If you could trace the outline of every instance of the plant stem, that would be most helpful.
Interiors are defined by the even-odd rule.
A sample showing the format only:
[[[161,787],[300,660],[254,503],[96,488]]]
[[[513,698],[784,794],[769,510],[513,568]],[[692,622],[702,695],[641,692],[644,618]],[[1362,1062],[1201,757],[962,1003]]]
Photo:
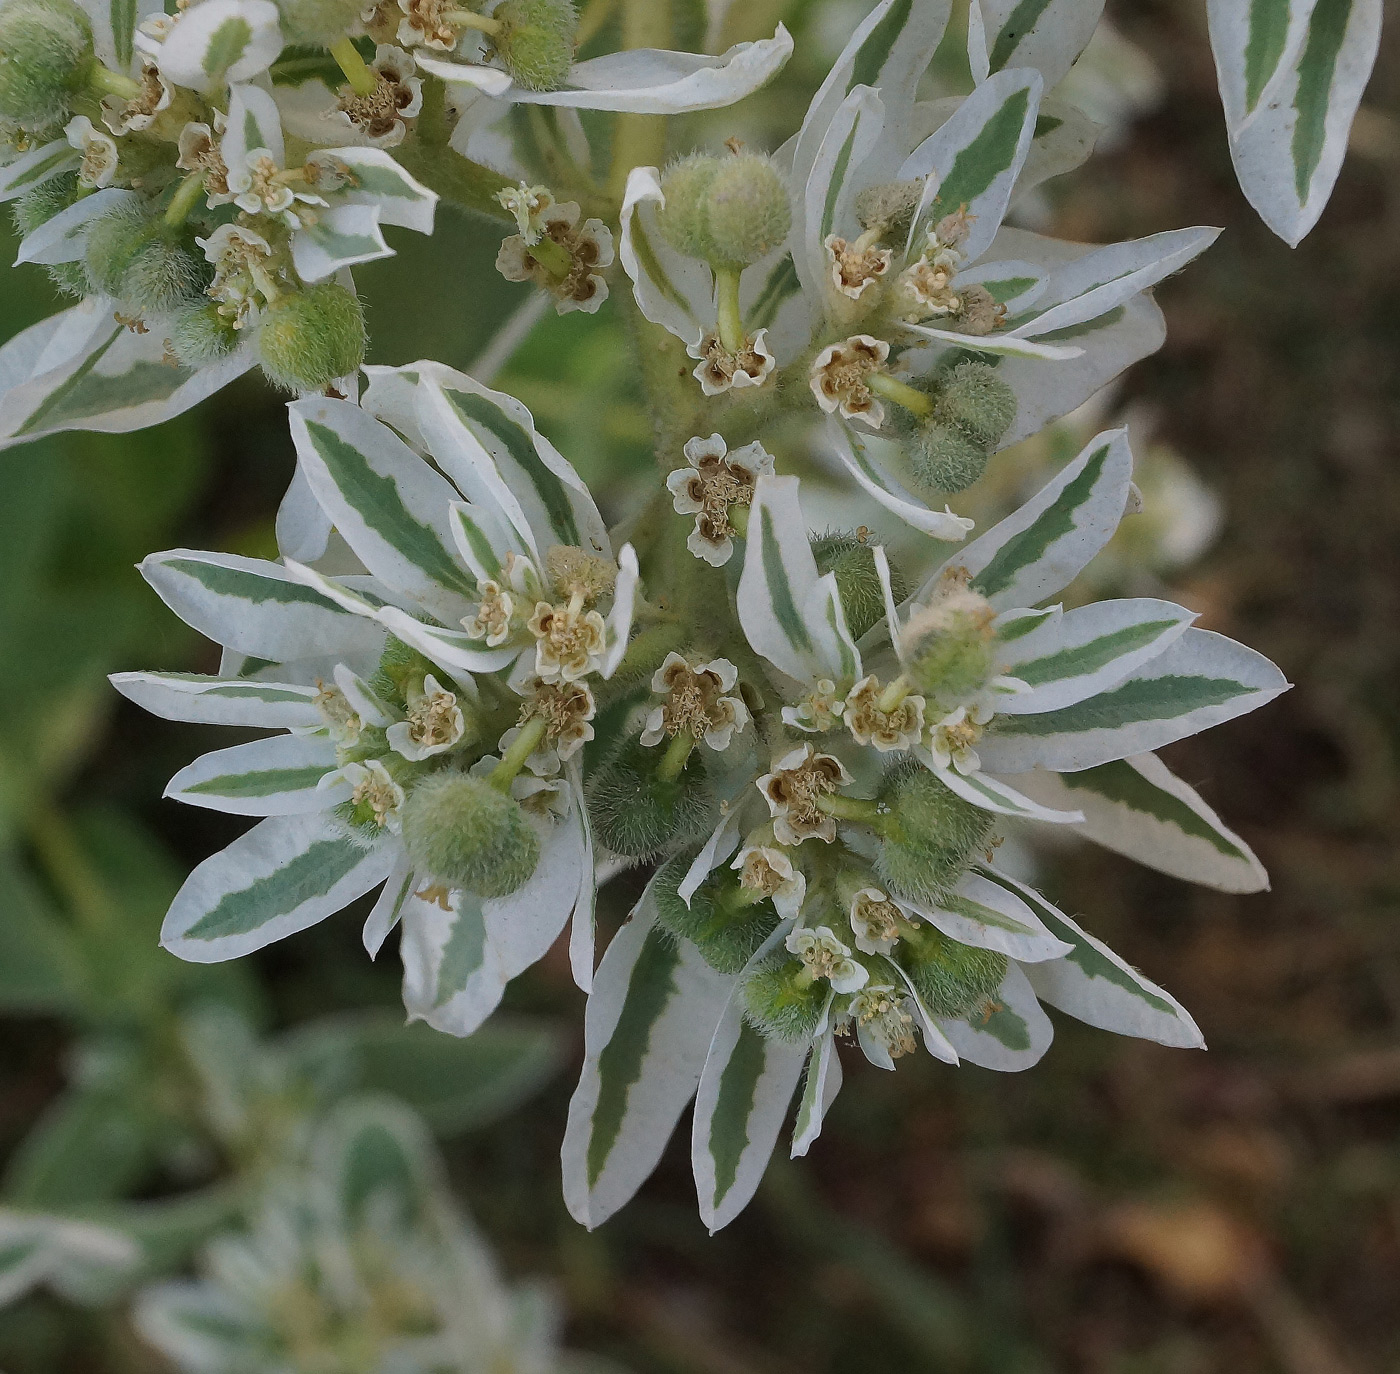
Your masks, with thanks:
[[[730,267],[714,268],[718,321],[717,328],[721,344],[730,354],[738,354],[743,350],[746,340],[740,303],[740,270]]]
[[[751,509],[749,505],[743,504],[736,504],[729,507],[727,518],[730,525],[740,537],[746,537],[747,533]]]
[[[490,775],[488,781],[491,786],[503,792],[508,792],[511,783],[524,767],[526,761],[543,739],[547,728],[545,718],[537,716],[531,718],[520,728],[520,732]]]
[[[204,171],[193,171],[180,184],[167,207],[164,217],[165,224],[171,228],[179,228],[194,210],[203,196],[205,175]]]
[[[636,166],[658,166],[665,160],[666,126],[664,115],[619,114],[614,127],[613,158],[608,191],[617,201],[621,201],[629,172]],[[627,50],[652,47],[664,49],[670,47],[673,35],[672,0],[623,0],[622,47]]]
[[[689,730],[682,730],[673,738],[657,768],[657,778],[667,782],[674,781],[681,774],[696,743],[694,735]]]
[[[395,149],[396,159],[414,176],[443,198],[461,209],[483,214],[493,219],[514,224],[514,218],[496,198],[500,191],[514,188],[514,181],[455,152],[449,145],[451,130],[447,118],[444,83],[437,77],[424,77],[422,91],[423,101],[414,136]]]
[[[458,8],[447,11],[443,17],[449,22],[464,28],[477,30],[493,37],[499,34],[504,26],[499,20],[471,11]]]
[[[901,674],[885,687],[877,701],[877,709],[886,714],[895,710],[909,694],[912,685],[905,676]]]
[[[125,100],[132,100],[141,93],[141,85],[128,76],[111,70],[101,63],[95,61],[88,77],[88,88],[98,95],[113,95]]]
[[[819,810],[834,817],[866,825],[878,830],[884,829],[886,813],[882,811],[878,800],[854,798],[832,793],[818,797],[815,804]]]
[[[933,402],[928,395],[886,373],[872,372],[866,376],[865,382],[869,389],[907,410],[920,419],[927,418],[932,410]]]
[[[367,65],[350,37],[346,35],[337,40],[328,49],[344,74],[354,94],[363,97],[372,94],[376,89],[379,78]]]

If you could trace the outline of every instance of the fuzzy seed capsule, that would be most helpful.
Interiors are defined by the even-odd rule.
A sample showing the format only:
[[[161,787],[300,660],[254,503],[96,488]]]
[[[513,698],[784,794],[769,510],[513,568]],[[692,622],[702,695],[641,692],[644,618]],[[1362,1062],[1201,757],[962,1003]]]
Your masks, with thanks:
[[[336,282],[326,281],[285,296],[267,310],[258,333],[259,360],[266,375],[275,384],[291,391],[319,390],[358,370],[364,359],[366,339],[363,311],[356,296]]]
[[[85,238],[85,265],[93,290],[121,298],[124,279],[138,255],[151,244],[159,232],[157,223],[139,203],[128,202],[90,221]]]
[[[812,541],[813,554],[820,574],[834,573],[848,628],[858,640],[883,618],[885,612],[884,597],[875,565],[874,550],[854,534],[837,531],[825,534]],[[908,589],[904,576],[897,566],[889,563],[891,587],[897,605],[905,599]]]
[[[492,38],[497,54],[515,82],[529,91],[556,91],[565,84],[573,60],[578,24],[577,12],[571,0],[506,0],[491,15],[504,27]]]
[[[360,0],[278,0],[280,27],[285,41],[289,44],[327,47],[351,32],[360,19],[360,13],[365,7]]]
[[[590,782],[588,799],[596,836],[605,847],[622,856],[640,860],[655,855],[666,846],[691,840],[711,825],[713,801],[700,751],[693,751],[680,773],[673,781],[656,777],[660,751],[643,747],[635,737],[597,770]]]
[[[456,771],[442,771],[423,780],[409,793],[402,812],[402,838],[415,868],[450,887],[468,890],[486,898],[502,897],[520,888],[534,872],[540,855],[540,842],[517,801],[484,781]]]
[[[92,28],[86,14],[71,0],[12,0],[0,10],[0,118],[26,129],[40,130],[60,122],[69,114],[74,96],[86,85],[94,60]]]
[[[866,188],[857,195],[854,205],[856,217],[864,229],[873,230],[891,242],[907,240],[924,188],[923,181],[907,181],[881,184]]]
[[[32,232],[60,212],[76,202],[84,188],[79,187],[76,172],[67,172],[51,178],[15,199],[11,205],[11,214],[17,235],[23,237]]]
[[[691,855],[674,857],[659,872],[652,888],[660,924],[674,936],[691,941],[711,967],[724,974],[740,973],[780,920],[768,900],[742,907],[731,901],[738,889],[737,877],[723,870],[710,875],[692,895],[688,906],[676,890],[690,868]]]
[[[929,1012],[936,1018],[956,1019],[967,1016],[996,992],[1005,976],[1008,960],[1003,953],[961,944],[929,924],[920,921],[903,934],[895,955]]]
[[[809,1040],[816,1030],[826,1006],[830,988],[826,981],[806,978],[804,964],[784,950],[775,950],[750,971],[743,984],[745,1018],[765,1036],[796,1043]]]
[[[957,796],[921,764],[906,764],[888,773],[879,798],[891,818],[882,836],[875,867],[882,884],[895,893],[914,900],[936,900],[939,894],[953,886],[988,839],[993,823],[991,815]]]
[[[985,471],[989,458],[987,448],[979,443],[958,426],[944,421],[935,415],[915,427],[907,450],[911,469],[919,485],[944,493],[960,492],[979,480]]]
[[[665,204],[658,210],[657,222],[661,233],[677,252],[696,259],[707,259],[711,250],[708,235],[706,204],[711,184],[720,165],[719,158],[704,154],[694,154],[670,165],[660,181]]]
[[[172,354],[180,364],[191,370],[219,361],[235,349],[240,338],[228,317],[221,314],[215,303],[187,305],[175,314],[170,325],[169,347]]]
[[[791,208],[785,180],[767,158],[756,154],[741,153],[721,160],[710,183],[705,202],[710,258],[712,265],[743,269],[779,248],[791,228]]]
[[[968,360],[955,367],[941,389],[937,405],[940,418],[958,427],[974,442],[988,448],[1000,441],[1015,419],[1017,411],[1016,398],[1011,388],[997,373],[996,369],[986,363]]]

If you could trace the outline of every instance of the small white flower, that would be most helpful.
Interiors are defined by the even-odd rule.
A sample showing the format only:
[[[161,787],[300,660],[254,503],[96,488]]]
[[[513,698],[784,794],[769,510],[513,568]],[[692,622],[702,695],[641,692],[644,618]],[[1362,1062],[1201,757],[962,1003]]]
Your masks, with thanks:
[[[892,985],[869,983],[854,994],[844,1012],[839,1015],[838,1028],[848,1032],[853,1024],[860,1045],[868,1060],[879,1068],[894,1069],[893,1059],[915,1052],[914,1018],[907,1009],[908,995]]]
[[[857,950],[872,955],[888,955],[899,939],[898,922],[902,914],[899,909],[881,889],[867,886],[856,892],[851,901],[849,915]]]
[[[118,166],[119,156],[116,143],[110,135],[96,128],[87,116],[79,115],[71,119],[65,127],[66,142],[82,154],[78,176],[79,185],[91,188],[104,188],[110,184]]]
[[[404,17],[399,22],[396,35],[398,43],[406,48],[425,47],[442,52],[453,52],[462,36],[462,27],[452,21],[453,11],[461,7],[450,0],[396,0]]]
[[[767,329],[761,329],[745,340],[743,347],[737,353],[727,350],[716,335],[708,335],[697,344],[687,345],[687,354],[699,362],[692,375],[698,380],[705,395],[712,397],[733,390],[763,387],[776,367],[776,358],[767,345]]]
[[[150,128],[160,114],[170,106],[174,89],[160,74],[154,61],[149,56],[143,56],[138,95],[128,99],[111,95],[105,96],[101,102],[103,123],[116,135],[144,131]]]
[[[269,149],[254,148],[247,151],[242,166],[229,168],[227,175],[228,199],[240,209],[249,214],[264,213],[282,218],[292,228],[298,227],[300,222],[295,216],[287,217],[297,199],[297,194],[285,180],[279,179],[281,170]],[[225,197],[210,197],[211,204],[223,201]]]
[[[874,429],[880,429],[885,417],[885,406],[868,385],[869,376],[884,366],[891,348],[884,340],[861,334],[827,346],[818,354],[811,367],[809,386],[820,408],[829,414],[839,411],[843,418],[861,420]]]
[[[566,605],[552,605],[545,601],[538,601],[527,627],[536,639],[536,673],[544,682],[575,681],[601,669],[606,651],[606,623],[600,611],[582,609],[582,597],[577,595]]]
[[[921,741],[924,729],[925,699],[920,695],[909,693],[885,706],[884,693],[878,679],[872,675],[855,684],[846,698],[844,706],[844,719],[858,745],[873,745],[880,753],[912,749]]]
[[[750,505],[757,477],[774,472],[774,458],[756,441],[730,453],[719,433],[705,438],[696,435],[687,441],[683,450],[688,466],[669,473],[666,483],[673,496],[673,508],[677,513],[696,516],[695,528],[686,541],[690,552],[716,568],[727,563],[733,552],[732,536],[735,532],[728,518],[733,505]]]
[[[816,752],[810,744],[803,744],[782,757],[770,772],[757,779],[756,784],[768,804],[776,838],[782,844],[794,846],[813,836],[829,843],[836,839],[836,819],[820,810],[819,799],[854,780],[834,755]]]
[[[826,733],[837,727],[842,721],[847,705],[842,698],[834,681],[826,678],[817,680],[811,689],[793,705],[783,706],[781,714],[785,724],[808,733]]]
[[[836,291],[855,301],[888,272],[893,260],[893,250],[865,244],[860,240],[853,244],[836,235],[829,235],[823,243],[831,259],[831,278]]]
[[[652,676],[652,690],[664,699],[649,714],[640,743],[650,746],[686,731],[713,750],[722,751],[728,747],[734,733],[742,731],[750,721],[750,712],[740,697],[729,694],[737,683],[737,668],[727,659],[717,659],[694,665],[677,652],[671,652]]]
[[[535,676],[520,689],[527,698],[521,714],[521,723],[539,717],[545,721],[545,735],[539,746],[526,760],[526,767],[539,777],[552,777],[559,773],[564,762],[573,757],[595,734],[592,722],[596,715],[596,703],[593,693],[586,683],[575,681],[547,682]],[[508,750],[520,733],[521,725],[506,730],[498,743],[502,753]]]
[[[556,298],[556,312],[562,315],[574,311],[594,314],[608,297],[607,281],[601,272],[615,260],[612,233],[599,219],[591,218],[578,225],[580,206],[570,202],[558,205],[551,204],[529,219],[533,239],[523,233],[504,238],[495,263],[498,271],[509,281],[530,281],[548,291]]]
[[[805,897],[806,883],[805,875],[795,868],[789,855],[781,848],[771,845],[749,845],[742,848],[730,866],[741,873],[740,886],[759,891],[772,900],[778,915],[784,919],[797,918]]]
[[[519,228],[519,235],[526,246],[532,246],[539,241],[544,231],[543,212],[554,204],[553,196],[545,186],[529,186],[522,180],[517,187],[507,188],[497,193],[496,199],[515,219]]]
[[[339,772],[352,789],[350,805],[358,810],[362,808],[367,809],[375,825],[396,834],[401,826],[401,811],[405,798],[404,792],[379,759],[365,762],[349,762]]]
[[[257,305],[258,294],[268,299],[277,292],[272,278],[270,262],[274,255],[271,245],[259,234],[238,224],[222,224],[207,238],[195,238],[196,244],[203,249],[206,258],[215,268],[214,278],[206,293],[223,307],[223,312],[231,316],[235,328],[244,328]]]
[[[313,703],[323,721],[328,734],[339,748],[352,748],[357,745],[365,727],[365,722],[339,686],[330,686],[318,681],[318,691]]]
[[[416,118],[422,109],[422,79],[416,75],[416,66],[411,55],[399,47],[381,44],[377,48],[371,68],[378,78],[374,89],[366,95],[358,95],[347,88],[343,89],[330,116],[357,131],[361,142],[369,146],[385,149],[394,147],[403,142],[407,132],[406,120]]]
[[[228,170],[223,158],[217,135],[220,131],[203,122],[188,122],[182,129],[178,139],[176,165],[181,171],[203,171],[206,195],[211,198],[220,197],[215,203],[225,203],[230,195],[227,178]],[[219,121],[216,115],[216,127]]]
[[[958,708],[934,724],[931,734],[930,752],[936,764],[942,768],[953,767],[959,774],[968,775],[980,770],[980,759],[974,747],[981,736],[983,727],[992,719],[993,712],[989,706],[978,705],[970,709],[965,706]]]
[[[869,977],[868,969],[851,958],[851,950],[837,938],[834,932],[828,926],[798,927],[789,932],[785,944],[788,951],[798,956],[812,979],[826,979],[837,993],[844,994],[855,993],[867,984]]]
[[[444,689],[433,675],[427,674],[421,691],[413,695],[407,703],[406,719],[389,726],[386,735],[389,746],[404,758],[415,762],[446,751],[459,742],[465,733],[464,718],[455,693]]]

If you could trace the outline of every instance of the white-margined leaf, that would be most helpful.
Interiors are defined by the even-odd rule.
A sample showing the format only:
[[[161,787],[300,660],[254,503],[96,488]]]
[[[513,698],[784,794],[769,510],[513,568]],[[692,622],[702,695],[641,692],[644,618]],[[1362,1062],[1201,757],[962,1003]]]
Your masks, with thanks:
[[[1087,1024],[1112,1032],[1142,1038],[1178,1048],[1205,1048],[1204,1037],[1188,1012],[1169,994],[1134,969],[1031,888],[1007,878],[999,878],[1022,896],[1052,931],[1074,948],[1063,958],[1024,967],[1023,972],[1040,999]]]
[[[194,869],[177,894],[162,924],[161,944],[180,958],[197,963],[220,962],[242,956],[324,920],[383,881],[391,870],[397,845],[382,843],[364,846],[323,814],[267,818]]]
[[[1037,766],[1052,771],[1075,771],[1149,751],[1259,708],[1289,687],[1279,669],[1260,654],[1221,635],[1195,628],[1189,629],[1130,678],[1114,688],[1071,706],[1037,715],[998,717],[978,746],[983,766],[992,773],[1020,773]]]
[[[411,1019],[421,1019],[439,1031],[458,1036],[471,1035],[497,1007],[509,981],[542,958],[559,936],[577,904],[587,854],[576,801],[569,815],[555,822],[531,820],[541,838],[540,862],[527,882],[507,896],[483,900],[470,893],[432,889],[408,899],[401,910],[404,1003]]]
[[[413,871],[405,855],[401,855],[386,881],[367,918],[362,931],[362,942],[371,959],[376,958],[388,936],[401,921],[404,907],[424,882]]]
[[[304,281],[313,282],[323,280],[348,267],[394,255],[379,227],[380,216],[376,206],[365,204],[337,204],[320,211],[315,221],[298,230],[293,239],[293,260],[298,274]]]
[[[536,428],[527,408],[508,394],[492,390],[464,374],[435,366],[420,385],[420,418],[435,458],[474,502],[481,499],[476,490],[484,479],[471,468],[480,468],[483,454],[516,506],[504,506],[512,524],[520,523],[514,511],[520,511],[539,556],[555,545],[577,546],[592,554],[609,557],[611,548],[603,521],[591,494],[572,466]],[[462,430],[473,443],[464,442]]]
[[[72,1302],[90,1302],[95,1295],[108,1292],[110,1284],[137,1270],[142,1258],[141,1250],[129,1236],[109,1227],[51,1214],[0,1206],[0,1304],[8,1306],[39,1285],[47,1285]]]
[[[998,670],[1027,683],[1032,691],[1007,695],[997,706],[998,714],[1033,714],[1069,706],[1117,685],[1175,641],[1196,619],[1195,613],[1173,603],[1151,598],[1132,598],[1097,602],[1046,618],[1036,628],[1000,646]]]
[[[174,85],[187,87],[211,95],[228,83],[247,82],[267,68],[277,58],[283,47],[278,10],[271,0],[204,0],[182,12],[176,25],[160,47],[158,62],[163,76]]]
[[[968,52],[974,78],[980,81],[1009,67],[1035,67],[1041,74],[1048,90],[1065,76],[1092,36],[1104,8],[1104,0],[973,0],[970,8]]]
[[[960,566],[973,574],[972,583],[998,610],[1031,606],[1067,586],[1110,539],[1124,513],[1132,471],[1132,458],[1125,429],[1101,433],[1031,500],[948,559],[943,567]],[[930,593],[944,569],[940,568],[924,587],[922,595]]]
[[[964,206],[973,219],[961,250],[968,261],[978,260],[995,238],[1031,144],[1043,85],[1038,72],[1024,68],[1000,72],[981,84],[936,131],[915,148],[898,171],[899,181],[929,177],[921,209],[910,229],[909,245],[915,252],[922,247],[922,230]]]
[[[720,108],[732,104],[764,86],[785,64],[792,51],[792,38],[781,24],[772,38],[740,44],[717,56],[652,49],[625,50],[573,64],[563,88],[550,91],[529,90],[512,82],[506,72],[478,64],[466,64],[419,54],[419,68],[450,83],[471,86],[496,99],[519,103],[661,115]]]
[[[286,158],[280,114],[272,94],[258,86],[246,84],[236,84],[230,87],[227,123],[220,145],[220,153],[229,169],[242,169],[246,166],[248,154],[260,149],[270,154],[273,162],[280,167]],[[206,6],[216,0],[202,0]]]
[[[21,156],[0,167],[0,203],[17,198],[54,177],[79,166],[80,153],[63,138],[34,146]]]
[[[854,32],[809,105],[793,153],[793,187],[805,187],[828,128],[845,99],[858,86],[867,86],[879,92],[885,108],[888,172],[872,170],[874,180],[891,178],[895,170],[893,159],[910,146],[908,132],[913,119],[915,91],[945,32],[951,7],[948,0],[881,0]],[[795,224],[795,242],[803,241],[803,225]]]
[[[956,768],[938,766],[927,749],[919,747],[915,752],[926,767],[930,768],[951,791],[976,806],[992,813],[1024,820],[1032,820],[1057,824],[1076,824],[1083,820],[1082,812],[1072,809],[1056,809],[1042,804],[1001,780],[991,777],[980,769],[967,774],[960,773]]]
[[[1147,753],[1105,763],[1080,771],[1062,774],[1037,770],[1017,775],[1017,785],[1046,805],[1074,805],[1085,814],[1080,833],[1106,847],[1168,874],[1230,892],[1255,892],[1268,888],[1267,873],[1248,845],[1230,829],[1192,787],[1173,774],[1155,755]]]
[[[377,653],[383,642],[382,631],[359,615],[350,614],[312,588],[305,586],[280,564],[234,555],[177,549],[147,556],[139,570],[160,597],[181,619],[215,642],[250,656],[275,662],[324,656],[356,659]]]
[[[962,542],[975,523],[969,518],[956,515],[949,509],[934,511],[896,481],[850,428],[829,416],[827,434],[831,448],[856,483],[877,502],[910,526],[935,539],[952,542]]]
[[[692,1162],[702,1220],[713,1234],[736,1217],[750,1201],[770,1160],[811,1046],[806,1040],[795,1043],[763,1036],[743,1016],[744,996],[741,983],[735,985],[716,1027],[697,1090],[692,1129]],[[765,943],[755,960],[778,945],[792,925],[784,921]]]
[[[247,816],[286,816],[329,810],[334,804],[349,798],[348,783],[334,791],[319,784],[336,769],[336,745],[323,735],[280,734],[208,753],[174,775],[163,795],[193,805]]]
[[[962,944],[997,951],[1017,960],[1032,962],[1061,957],[1069,951],[1065,943],[1051,932],[1025,902],[989,876],[970,871],[960,879],[955,890],[936,902],[915,902],[897,898],[898,904],[933,925],[944,934]]]
[[[940,1020],[940,1026],[962,1059],[984,1068],[1005,1072],[1020,1071],[1031,1067],[1043,1057],[1053,1039],[1053,1026],[1043,1011],[1023,970],[1016,962],[1010,962],[1001,985],[987,1004],[964,1020]]]
[[[1348,135],[1378,52],[1383,0],[1215,0],[1209,0],[1210,28],[1235,171],[1246,197],[1274,232],[1295,247],[1315,224],[1329,198],[1346,152]]]
[[[298,465],[279,505],[275,520],[275,534],[278,551],[284,558],[312,564],[326,554],[333,528],[329,517],[316,499],[304,471]]]
[[[607,948],[597,970],[584,1017],[584,1065],[570,1105],[562,1152],[564,1195],[571,1216],[590,1229],[602,1223],[629,1200],[654,1169],[682,1111],[694,1095],[713,1033],[733,980],[713,971],[689,941],[676,941],[655,924],[655,907],[649,891]]]
[[[1084,164],[1093,152],[1102,127],[1069,101],[1046,95],[1042,100],[1034,137],[1013,192],[1012,207],[1031,196],[1045,181],[1068,172]]]
[[[120,187],[108,186],[95,191],[60,210],[44,221],[21,240],[14,264],[33,263],[51,265],[82,260],[85,255],[89,222],[107,213],[139,200],[135,192]]]
[[[294,402],[289,408],[298,457],[315,494],[366,568],[387,586],[411,596],[444,623],[453,624],[466,612],[475,593],[475,581],[460,563],[451,529],[451,503],[458,497],[454,488],[401,442],[393,432],[351,403],[322,398]]]
[[[818,1037],[808,1058],[803,1089],[794,1126],[790,1157],[795,1158],[806,1155],[820,1134],[826,1113],[839,1093],[842,1083],[842,1070],[833,1032],[829,1029]]]
[[[1011,336],[1044,341],[1105,317],[1132,298],[1185,266],[1213,243],[1221,231],[1214,228],[1196,227],[1165,232],[1092,250],[1052,274],[1030,317],[1012,320]]]
[[[634,295],[641,314],[689,345],[697,345],[715,325],[713,276],[707,266],[673,249],[657,227],[657,209],[665,204],[656,167],[637,167],[629,173],[621,213],[620,262],[634,286]]]
[[[859,227],[854,215],[854,201],[858,192],[878,177],[878,150],[884,141],[884,106],[877,91],[859,84],[842,101],[823,136],[805,187],[801,189],[805,235],[800,247],[804,260],[801,281],[815,285],[813,301],[837,301],[825,241],[833,234],[854,236]]]
[[[400,226],[425,234],[432,234],[438,195],[415,179],[386,151],[374,148],[346,146],[319,153],[316,160],[329,164],[340,177],[348,176],[348,181],[334,192],[336,205],[359,205],[375,208],[379,223]]]
[[[247,370],[254,360],[250,348],[240,348],[221,361],[194,371],[165,361],[164,334],[158,329],[136,334],[113,320],[113,303],[108,297],[91,297],[28,328],[0,347],[0,449],[56,432],[75,429],[122,433],[154,425],[182,413]]]
[[[309,685],[159,672],[128,672],[109,675],[109,680],[120,694],[158,717],[169,720],[273,729],[313,728],[323,723],[315,704],[318,689]]]
[[[819,576],[800,505],[798,478],[766,475],[758,479],[750,511],[743,570],[737,595],[738,618],[751,645],[784,674],[800,682],[813,678],[858,679],[862,661],[847,628],[833,574]]]

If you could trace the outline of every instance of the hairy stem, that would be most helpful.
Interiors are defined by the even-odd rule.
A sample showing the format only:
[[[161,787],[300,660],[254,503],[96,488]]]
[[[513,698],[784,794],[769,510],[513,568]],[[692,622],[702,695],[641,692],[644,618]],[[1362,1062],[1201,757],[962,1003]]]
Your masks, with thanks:
[[[521,771],[530,755],[535,751],[543,739],[547,728],[546,722],[542,717],[536,716],[527,721],[521,728],[519,734],[490,775],[488,781],[491,786],[503,792],[508,792],[512,781]]]
[[[673,738],[657,768],[657,778],[667,782],[674,781],[681,774],[696,743],[693,733],[687,730],[682,730]]]
[[[363,97],[372,94],[376,89],[379,78],[367,65],[350,37],[346,35],[337,40],[330,46],[329,51],[343,72],[350,87],[354,94]]]
[[[415,177],[444,199],[459,208],[513,224],[515,219],[500,203],[497,196],[500,191],[513,188],[514,182],[495,171],[459,154],[449,146],[451,127],[447,116],[444,83],[437,77],[424,77],[422,90],[423,102],[414,137],[406,140],[395,151],[396,159]]]
[[[658,166],[664,161],[666,142],[666,125],[664,115],[619,114],[614,128],[613,159],[608,191],[620,203],[630,169],[639,166]],[[641,48],[667,48],[671,45],[673,27],[672,0],[623,0],[623,48],[629,50]]]

